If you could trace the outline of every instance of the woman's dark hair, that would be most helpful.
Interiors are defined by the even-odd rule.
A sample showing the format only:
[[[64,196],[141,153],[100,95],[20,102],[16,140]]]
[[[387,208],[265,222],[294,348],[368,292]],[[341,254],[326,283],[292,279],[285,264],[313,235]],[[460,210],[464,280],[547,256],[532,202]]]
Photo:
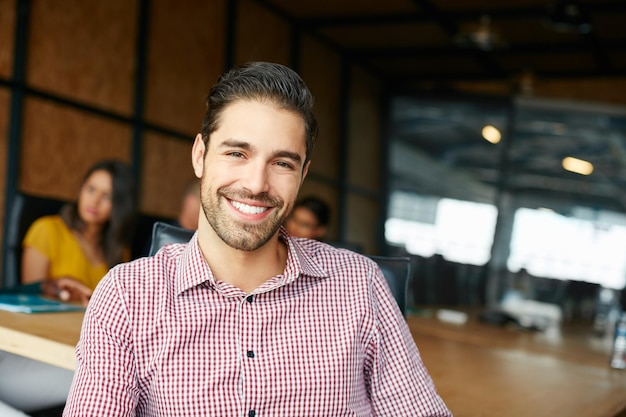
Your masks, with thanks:
[[[135,179],[131,168],[128,164],[115,160],[103,160],[90,167],[82,179],[81,188],[92,174],[97,171],[104,171],[110,174],[112,181],[113,194],[112,199],[112,209],[110,217],[103,230],[100,243],[104,253],[107,264],[111,267],[124,260],[124,253],[130,242],[133,234],[137,211]],[[67,205],[61,210],[61,215],[69,228],[80,232],[84,230],[85,224],[78,213],[78,201]]]
[[[305,123],[306,151],[306,159],[304,163],[310,160],[318,130],[317,122],[313,112],[314,99],[306,84],[296,72],[285,66],[279,64],[264,62],[251,62],[230,70],[221,76],[216,84],[211,88],[206,103],[207,108],[202,125],[202,134],[205,145],[208,145],[209,135],[218,128],[220,116],[229,105],[239,100],[258,100],[264,102],[273,103],[284,109],[291,111],[301,116]]]

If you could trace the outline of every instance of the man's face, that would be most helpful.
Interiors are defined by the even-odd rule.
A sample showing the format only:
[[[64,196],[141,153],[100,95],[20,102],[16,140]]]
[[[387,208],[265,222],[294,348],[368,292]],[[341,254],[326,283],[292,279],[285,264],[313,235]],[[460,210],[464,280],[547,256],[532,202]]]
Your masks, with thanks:
[[[201,178],[201,203],[207,220],[213,231],[221,240],[234,249],[252,251],[261,247],[271,239],[291,211],[300,187],[308,168],[303,166],[306,152],[304,120],[298,114],[279,108],[273,104],[256,101],[238,101],[226,107],[220,117],[218,129],[211,134],[206,155],[201,135],[197,135],[192,154],[195,173]]]

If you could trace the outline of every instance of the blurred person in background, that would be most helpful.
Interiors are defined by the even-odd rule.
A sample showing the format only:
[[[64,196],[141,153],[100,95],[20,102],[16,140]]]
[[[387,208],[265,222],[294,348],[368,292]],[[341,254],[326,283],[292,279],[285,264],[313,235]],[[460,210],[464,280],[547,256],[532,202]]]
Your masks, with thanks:
[[[27,232],[23,242],[22,271],[22,284],[41,282],[41,289],[44,294],[67,301],[82,302],[85,306],[95,286],[109,269],[119,263],[130,260],[129,249],[136,213],[135,181],[130,166],[122,162],[114,160],[105,160],[97,163],[89,168],[82,181],[76,202],[64,206],[59,215],[45,216],[38,219],[33,223]]]
[[[301,199],[296,202],[292,211],[285,223],[285,228],[291,236],[313,239],[322,241],[326,236],[327,230],[330,220],[330,209],[327,203],[321,199],[313,196],[309,196]]]
[[[97,163],[88,169],[82,180],[76,202],[64,206],[59,215],[44,216],[36,220],[28,230],[23,242],[22,269],[22,284],[41,284],[41,293],[57,299],[86,304],[97,284],[110,268],[129,259],[130,255],[129,247],[136,215],[135,181],[130,166],[122,162],[114,160],[106,160]],[[0,402],[27,412],[44,409],[53,409],[64,404],[70,388],[73,372],[0,350]]]
[[[201,202],[200,201],[200,183],[198,179],[194,179],[186,185],[183,195],[180,212],[175,225],[190,230],[196,230],[198,226],[198,221],[200,213]]]

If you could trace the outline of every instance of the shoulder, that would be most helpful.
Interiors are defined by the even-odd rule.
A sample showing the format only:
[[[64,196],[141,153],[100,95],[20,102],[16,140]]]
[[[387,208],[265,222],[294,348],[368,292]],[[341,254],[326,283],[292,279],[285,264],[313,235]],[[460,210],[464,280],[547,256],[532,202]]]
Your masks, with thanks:
[[[61,227],[67,229],[67,226],[61,216],[57,215],[49,215],[43,216],[35,220],[31,226],[31,228],[50,228],[52,229]]]
[[[101,282],[102,291],[113,291],[116,297],[120,295],[132,304],[150,299],[155,300],[166,295],[172,290],[175,279],[180,270],[183,254],[188,244],[172,244],[165,247],[152,257],[143,257],[129,262],[121,263],[111,268]]]
[[[112,268],[109,273],[119,280],[130,280],[135,283],[138,280],[146,280],[153,281],[165,275],[171,270],[175,270],[178,266],[181,257],[187,246],[186,242],[166,245],[158,253],[153,256],[142,257],[129,262],[119,264]]]
[[[358,267],[371,267],[377,265],[369,257],[345,248],[336,247],[326,243],[309,239],[297,238],[292,238],[296,245],[300,247],[309,255],[321,262],[340,263]]]
[[[37,240],[44,238],[49,238],[55,236],[60,236],[69,233],[69,229],[63,220],[59,215],[50,215],[48,216],[44,216],[37,219],[33,222],[26,233],[25,240],[29,241],[33,239]]]
[[[323,242],[308,239],[298,238],[292,238],[293,247],[302,265],[309,264],[314,264],[326,273],[328,277],[338,280],[349,280],[353,284],[361,283],[366,284],[376,277],[379,270],[378,266],[373,260],[366,256],[344,248],[339,248]]]

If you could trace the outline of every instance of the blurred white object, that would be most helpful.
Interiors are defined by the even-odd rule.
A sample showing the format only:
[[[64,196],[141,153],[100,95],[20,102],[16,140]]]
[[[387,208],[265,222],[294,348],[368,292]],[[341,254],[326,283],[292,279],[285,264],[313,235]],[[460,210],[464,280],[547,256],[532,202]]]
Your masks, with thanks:
[[[28,417],[28,415],[0,401],[0,416],[7,417]]]
[[[552,327],[560,325],[562,318],[562,311],[559,305],[512,297],[504,299],[501,305],[501,309],[516,319],[522,327],[535,328],[543,330]]]
[[[461,325],[466,323],[468,319],[468,315],[466,313],[458,311],[446,309],[439,309],[436,314],[437,318],[442,321],[450,323],[457,324]]]

